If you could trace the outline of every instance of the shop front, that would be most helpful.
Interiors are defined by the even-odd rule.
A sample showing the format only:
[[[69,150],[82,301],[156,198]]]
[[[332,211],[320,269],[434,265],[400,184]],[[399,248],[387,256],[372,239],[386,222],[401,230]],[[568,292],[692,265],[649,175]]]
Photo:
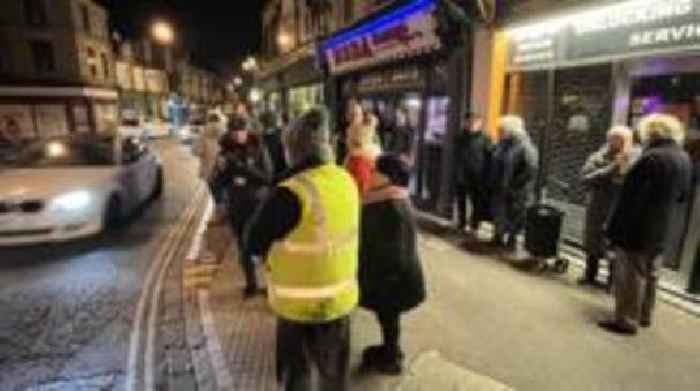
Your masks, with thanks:
[[[344,140],[347,123],[346,115],[349,105],[358,101],[366,111],[375,115],[379,121],[378,131],[380,138],[399,124],[408,128],[411,135],[410,157],[415,165],[411,191],[417,207],[425,210],[438,211],[443,177],[443,154],[445,142],[448,138],[448,114],[451,109],[451,98],[448,89],[450,75],[447,59],[447,52],[436,32],[436,1],[413,1],[390,9],[332,37],[321,45],[321,54],[330,74],[329,91],[326,95],[333,98],[329,105],[334,108],[336,136],[339,140]],[[339,160],[344,156],[342,141],[339,145]]]
[[[257,81],[257,87],[263,91],[265,98],[265,104],[266,108],[285,115],[290,119],[296,118],[304,112],[317,105],[322,105],[325,101],[324,78],[309,47],[302,47],[296,52],[283,59],[284,63],[276,64]]]
[[[696,163],[700,162],[700,129],[700,0],[667,0],[645,1],[634,0],[600,5],[591,10],[579,11],[529,24],[515,26],[506,29],[508,44],[508,61],[502,112],[522,115],[534,140],[540,148],[542,164],[538,193],[546,202],[559,206],[567,213],[564,236],[571,242],[580,244],[583,236],[586,192],[579,179],[580,170],[587,157],[605,143],[607,130],[614,125],[628,125],[634,128],[643,116],[655,112],[675,114],[688,128],[687,148]],[[665,257],[665,264],[672,279],[689,288],[700,242],[700,232],[694,227],[700,225],[700,213],[695,218],[693,212],[700,204],[689,202],[686,214],[676,216],[670,247]]]

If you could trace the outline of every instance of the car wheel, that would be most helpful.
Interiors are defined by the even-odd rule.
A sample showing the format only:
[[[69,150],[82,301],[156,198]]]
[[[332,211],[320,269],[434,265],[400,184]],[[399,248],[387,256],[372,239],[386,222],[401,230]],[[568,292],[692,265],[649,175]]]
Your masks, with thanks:
[[[162,197],[164,185],[164,176],[162,168],[158,168],[157,172],[156,177],[155,183],[153,187],[153,192],[151,196],[152,201],[153,200],[159,199]]]
[[[118,229],[123,226],[125,219],[123,210],[122,203],[118,196],[113,195],[110,199],[107,205],[104,216],[104,231],[112,231]]]

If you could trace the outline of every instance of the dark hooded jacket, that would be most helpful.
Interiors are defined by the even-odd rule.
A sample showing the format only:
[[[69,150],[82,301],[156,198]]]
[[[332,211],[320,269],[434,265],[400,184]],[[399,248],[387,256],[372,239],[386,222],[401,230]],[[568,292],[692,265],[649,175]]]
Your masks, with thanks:
[[[372,189],[365,195],[361,223],[359,277],[361,306],[377,312],[402,312],[410,310],[424,301],[426,294],[424,277],[417,249],[417,230],[405,189],[390,186],[380,189]]]
[[[239,144],[231,141],[230,137],[224,136],[221,141],[221,149],[210,186],[215,195],[224,192],[227,196],[228,202],[231,209],[245,208],[252,203],[260,202],[264,198],[266,189],[270,186],[273,178],[273,169],[270,157],[264,142],[258,137],[251,134],[245,144]]]
[[[489,171],[492,155],[493,146],[489,137],[481,132],[464,132],[458,137],[455,149],[455,181],[457,184],[475,186],[479,188],[483,188],[487,185]]]

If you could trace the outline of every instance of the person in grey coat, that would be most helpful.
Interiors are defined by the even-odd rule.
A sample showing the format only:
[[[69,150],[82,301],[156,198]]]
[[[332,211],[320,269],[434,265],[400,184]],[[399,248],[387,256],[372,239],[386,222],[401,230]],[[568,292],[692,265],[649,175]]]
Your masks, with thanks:
[[[684,125],[673,116],[664,114],[653,114],[640,121],[640,136],[646,147],[639,160],[628,172],[619,199],[606,229],[607,235],[616,251],[615,296],[615,310],[612,318],[598,324],[609,332],[632,335],[637,333],[638,326],[647,327],[651,326],[656,297],[656,292],[660,267],[669,244],[669,237],[675,224],[674,211],[680,205],[685,204],[691,195],[692,165],[689,157],[682,147],[685,136]]]
[[[604,230],[604,226],[617,199],[626,174],[639,157],[641,151],[633,145],[633,132],[626,126],[615,126],[608,133],[608,141],[602,148],[590,155],[581,171],[581,180],[588,193],[584,245],[587,253],[586,266],[583,277],[578,281],[582,285],[596,285],[600,260],[605,257],[607,248]],[[608,278],[608,286],[612,285],[613,263],[609,259],[610,271]]]
[[[527,209],[533,198],[534,186],[538,169],[538,153],[536,148],[532,143],[521,118],[517,116],[505,116],[500,120],[501,139],[493,151],[490,175],[490,182],[492,189],[491,209],[494,220],[495,228],[493,243],[499,247],[503,247],[509,251],[515,251],[517,247],[517,237],[524,227]]]

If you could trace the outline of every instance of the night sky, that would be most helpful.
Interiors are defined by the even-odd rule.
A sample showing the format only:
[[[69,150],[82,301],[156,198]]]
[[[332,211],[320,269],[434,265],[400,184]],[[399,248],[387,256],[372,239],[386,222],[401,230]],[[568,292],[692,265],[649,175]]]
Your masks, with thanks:
[[[261,30],[261,10],[264,0],[97,0],[109,8],[113,27],[127,37],[138,36],[144,32],[149,20],[156,16],[166,16],[175,25],[179,40],[184,42],[192,49],[195,60],[202,65],[207,65],[211,68],[219,68],[228,67],[237,59],[256,50],[259,46]]]

